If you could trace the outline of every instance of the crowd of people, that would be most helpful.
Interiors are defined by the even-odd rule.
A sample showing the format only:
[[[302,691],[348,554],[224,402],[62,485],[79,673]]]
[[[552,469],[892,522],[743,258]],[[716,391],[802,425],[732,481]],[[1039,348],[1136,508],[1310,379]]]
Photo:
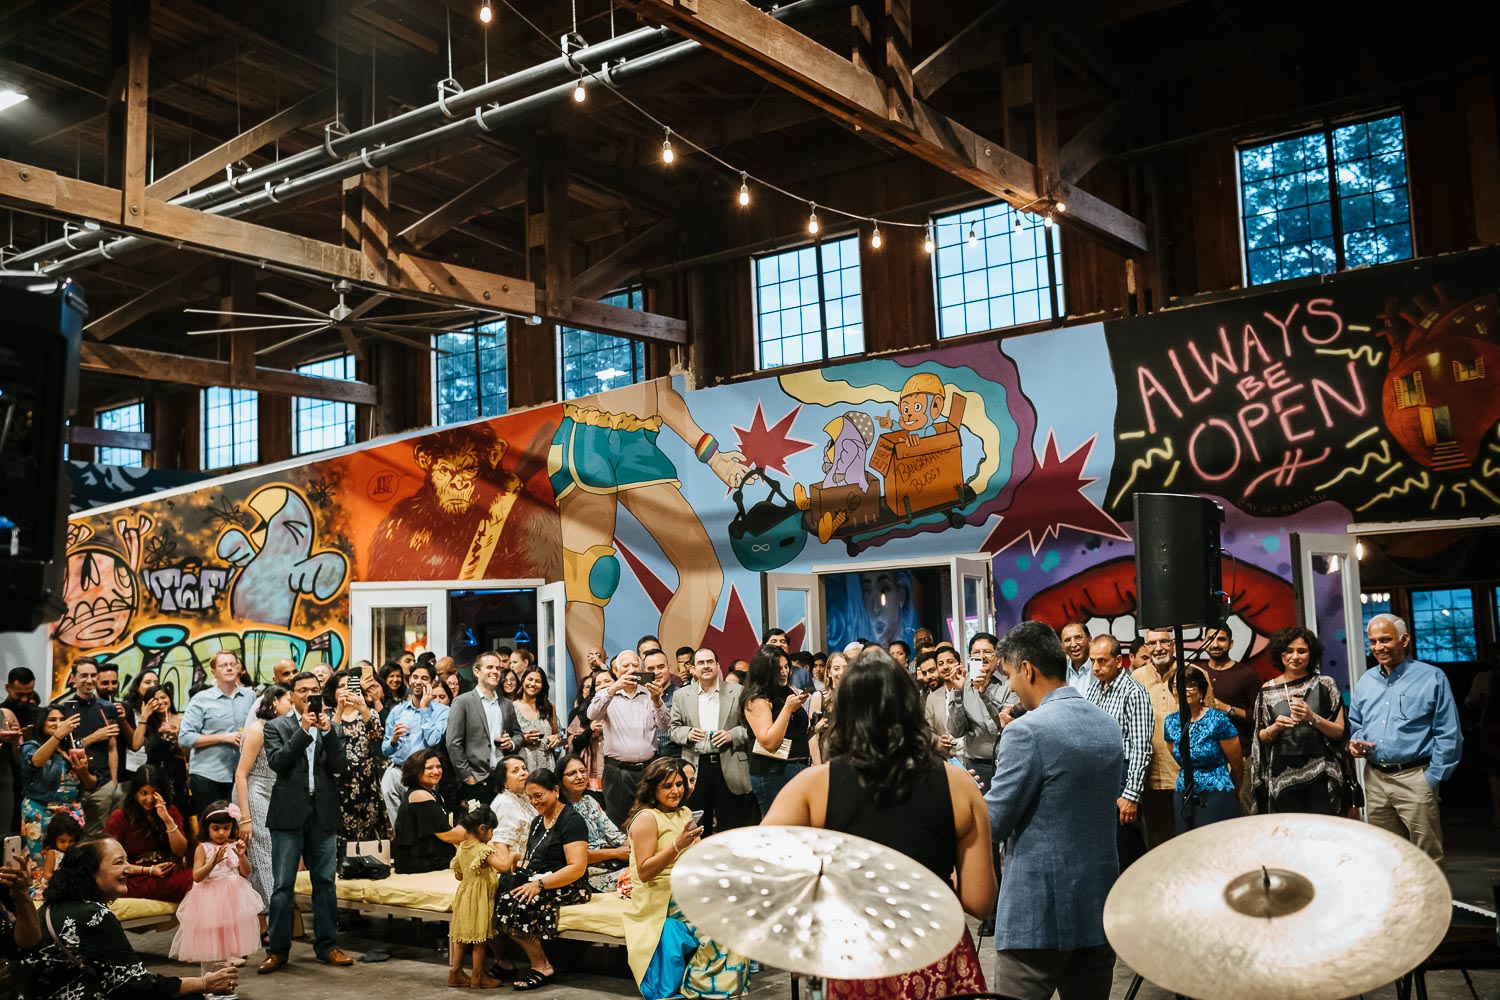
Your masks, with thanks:
[[[692,923],[671,893],[672,866],[698,839],[751,824],[825,826],[899,849],[943,879],[1000,952],[994,975],[1008,997],[1107,997],[1114,961],[1102,929],[1102,903],[1120,869],[1187,828],[1252,812],[1310,812],[1368,818],[1443,861],[1436,793],[1462,752],[1457,709],[1443,672],[1413,658],[1406,623],[1381,614],[1368,625],[1372,668],[1348,696],[1320,670],[1322,646],[1311,631],[1293,625],[1271,636],[1272,679],[1231,658],[1228,632],[1209,629],[1181,661],[1171,630],[1151,630],[1129,644],[1074,621],[1058,632],[1036,621],[970,637],[962,651],[925,630],[885,648],[859,641],[831,654],[796,652],[775,628],[749,659],[723,663],[715,649],[681,647],[670,657],[654,635],[612,655],[595,647],[572,705],[554,705],[547,676],[526,650],[494,649],[473,658],[470,682],[449,659],[407,654],[377,670],[366,662],[336,673],[281,661],[264,689],[252,690],[233,651],[218,652],[180,718],[150,670],[121,691],[114,666],[82,659],[72,667],[72,698],[40,707],[30,671],[11,670],[0,732],[17,767],[18,824],[30,862],[4,874],[4,947],[34,981],[85,998],[232,991],[237,963],[262,950],[261,975],[288,964],[297,874],[311,879],[313,954],[335,968],[353,964],[339,945],[334,884],[341,866],[387,845],[396,872],[451,871],[456,879],[448,980],[450,987],[539,989],[558,975],[547,952],[562,908],[607,891],[628,898],[625,931],[629,964],[644,997],[729,997],[743,991],[756,965]],[[202,964],[198,978],[154,978],[136,961],[106,904],[121,895],[173,901],[186,913],[171,955]],[[927,968],[876,982],[831,982],[830,996],[928,996],[986,989],[974,938],[966,932],[952,953]],[[1191,788],[1179,769],[1182,743],[1193,760]],[[70,948],[102,956],[80,966]],[[1366,759],[1362,786],[1353,759]]]

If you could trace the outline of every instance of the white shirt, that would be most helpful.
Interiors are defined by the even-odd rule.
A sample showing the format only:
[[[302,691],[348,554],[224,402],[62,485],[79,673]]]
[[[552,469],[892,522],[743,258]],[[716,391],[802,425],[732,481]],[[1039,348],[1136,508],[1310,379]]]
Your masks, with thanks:
[[[491,808],[498,819],[490,842],[505,844],[515,855],[524,856],[528,845],[529,828],[537,813],[526,796],[503,789],[491,802]]]
[[[1092,677],[1092,662],[1086,658],[1079,667],[1075,669],[1070,660],[1065,667],[1067,684],[1087,697]]]
[[[499,703],[500,697],[498,690],[487,699],[480,690],[479,696],[489,735],[490,759],[490,765],[492,769],[496,766],[500,755],[494,736],[495,732],[503,732],[503,714]]]
[[[708,733],[717,730],[720,713],[720,696],[719,687],[717,683],[712,690],[704,691],[701,687],[698,696],[698,707],[700,722],[699,728]],[[697,749],[700,753],[715,753],[720,752],[706,736]]]
[[[315,790],[315,756],[321,730],[315,727],[308,731],[312,738],[306,751],[308,768],[308,790],[310,796]],[[300,726],[302,715],[294,708],[291,713]]]

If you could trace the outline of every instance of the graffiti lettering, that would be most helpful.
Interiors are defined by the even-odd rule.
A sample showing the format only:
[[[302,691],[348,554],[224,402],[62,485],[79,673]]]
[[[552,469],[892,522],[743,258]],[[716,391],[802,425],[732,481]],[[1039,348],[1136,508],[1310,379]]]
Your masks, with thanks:
[[[213,609],[218,597],[226,589],[230,572],[229,568],[199,567],[192,564],[147,571],[144,576],[148,591],[155,597],[163,613],[175,613],[181,611],[201,611]]]

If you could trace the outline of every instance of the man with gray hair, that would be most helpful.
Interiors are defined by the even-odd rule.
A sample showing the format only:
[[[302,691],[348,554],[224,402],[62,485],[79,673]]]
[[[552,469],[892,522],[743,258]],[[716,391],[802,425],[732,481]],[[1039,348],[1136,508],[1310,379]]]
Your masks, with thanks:
[[[1444,862],[1438,791],[1439,783],[1451,777],[1461,757],[1462,737],[1456,704],[1446,675],[1437,667],[1409,657],[1411,638],[1405,621],[1391,614],[1377,614],[1368,624],[1369,651],[1380,669],[1367,671],[1353,688],[1349,710],[1351,755],[1365,759],[1366,821],[1408,839],[1440,865]]]

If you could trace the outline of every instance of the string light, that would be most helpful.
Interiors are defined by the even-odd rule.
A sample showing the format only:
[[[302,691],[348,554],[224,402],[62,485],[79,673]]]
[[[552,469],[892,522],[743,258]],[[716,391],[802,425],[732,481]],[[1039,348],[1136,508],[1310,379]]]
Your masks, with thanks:
[[[973,224],[971,222],[966,238],[969,246],[976,246],[978,242],[978,238]]]
[[[1021,212],[1015,212],[1014,229],[1016,232],[1020,232],[1024,228],[1024,224]]]
[[[665,164],[669,164],[673,163],[675,156],[671,141],[671,131],[670,127],[665,127],[665,137],[662,146],[662,159]]]
[[[1043,216],[1044,225],[1049,228],[1053,225],[1054,221],[1053,217],[1051,213],[1048,213]]]
[[[928,219],[925,229],[925,235],[923,245],[924,252],[929,255],[933,253],[935,249],[935,245],[932,222]]]
[[[750,194],[748,186],[748,176],[746,171],[740,171],[741,183],[738,196],[738,202],[742,207],[750,205]]]
[[[584,78],[581,74],[573,92],[573,100],[578,104],[583,104],[586,100],[587,95]]]
[[[882,239],[879,228],[878,223],[874,225],[870,242],[873,249],[879,249],[882,245]]]
[[[1059,200],[1055,205],[1055,211],[1060,214],[1067,212],[1066,211],[1066,204]]]
[[[820,226],[816,211],[817,207],[815,202],[809,202],[810,209],[810,213],[807,225],[807,231],[811,234],[815,235],[819,232]]]
[[[492,11],[490,0],[482,0],[478,15],[481,23],[487,25],[491,23],[493,19],[493,9]]]

